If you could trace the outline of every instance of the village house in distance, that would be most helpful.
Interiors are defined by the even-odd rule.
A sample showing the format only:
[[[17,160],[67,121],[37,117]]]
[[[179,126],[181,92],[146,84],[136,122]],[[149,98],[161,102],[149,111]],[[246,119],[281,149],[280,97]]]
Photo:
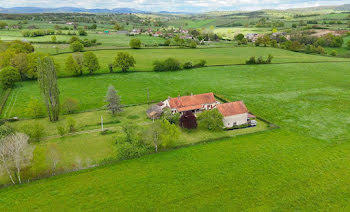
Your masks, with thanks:
[[[162,109],[168,107],[174,113],[179,113],[182,115],[187,112],[191,112],[195,114],[201,112],[205,110],[211,110],[217,108],[219,112],[223,115],[223,122],[225,127],[228,128],[241,125],[248,124],[248,122],[251,118],[255,118],[255,116],[251,115],[248,110],[243,101],[239,101],[226,103],[221,103],[215,99],[214,93],[210,92],[212,93],[207,93],[195,95],[192,94],[188,96],[182,96],[171,98],[170,97],[164,101],[159,103],[158,106]]]

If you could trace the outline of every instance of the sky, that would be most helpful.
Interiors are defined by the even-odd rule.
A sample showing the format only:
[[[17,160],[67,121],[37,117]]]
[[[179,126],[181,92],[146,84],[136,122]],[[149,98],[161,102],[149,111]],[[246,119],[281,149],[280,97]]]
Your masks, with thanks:
[[[233,10],[247,10],[272,9],[281,9],[298,8],[333,5],[350,4],[350,0],[313,0],[315,1],[307,0],[57,0],[0,0],[0,7],[8,8],[13,7],[43,7],[47,8],[58,7],[75,7],[91,9],[100,8],[100,9],[127,8],[132,8],[147,11],[164,11],[195,12],[199,12]]]

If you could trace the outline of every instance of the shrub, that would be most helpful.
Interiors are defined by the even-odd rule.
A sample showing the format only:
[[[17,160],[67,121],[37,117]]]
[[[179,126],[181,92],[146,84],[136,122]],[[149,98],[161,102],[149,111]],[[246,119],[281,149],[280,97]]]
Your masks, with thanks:
[[[32,141],[39,142],[44,135],[44,130],[45,130],[44,126],[39,122],[37,121],[32,125],[27,127],[27,129],[25,130],[30,137]]]
[[[68,117],[66,121],[66,125],[67,125],[68,132],[72,133],[76,131],[76,122],[73,118],[69,117]]]
[[[58,134],[62,137],[63,136],[64,136],[66,132],[65,127],[61,125],[58,125],[56,126]]]
[[[18,70],[17,69],[10,66],[9,66],[7,67],[6,67],[1,70],[0,71],[0,81],[2,85],[2,87],[6,89],[9,88],[13,87],[14,83],[20,80],[20,75]]]
[[[78,100],[74,99],[74,98],[69,97],[65,99],[62,105],[62,109],[64,113],[71,114],[79,110],[79,104]]]
[[[337,51],[336,50],[332,50],[331,54],[330,52],[331,56],[337,56]]]
[[[129,45],[131,48],[136,49],[140,49],[141,47],[141,41],[139,39],[135,38],[134,38],[130,40]]]
[[[197,47],[197,43],[196,42],[192,40],[189,45],[190,48],[196,48]]]
[[[256,64],[256,60],[254,56],[253,56],[249,58],[250,59],[246,61],[246,64]]]
[[[87,32],[85,30],[81,29],[78,31],[78,34],[81,36],[87,36]]]
[[[181,65],[179,61],[177,59],[171,58],[169,58],[163,61],[156,61],[153,63],[154,67],[154,71],[176,71],[181,69]]]
[[[70,46],[71,50],[74,52],[79,52],[83,51],[84,47],[84,46],[81,42],[77,41],[75,41],[71,43]]]
[[[168,39],[164,41],[164,46],[170,46],[171,41]]]
[[[192,62],[185,62],[182,66],[183,69],[189,69],[193,68]]]
[[[198,63],[193,66],[196,68],[205,67],[207,62],[206,60],[201,59]]]

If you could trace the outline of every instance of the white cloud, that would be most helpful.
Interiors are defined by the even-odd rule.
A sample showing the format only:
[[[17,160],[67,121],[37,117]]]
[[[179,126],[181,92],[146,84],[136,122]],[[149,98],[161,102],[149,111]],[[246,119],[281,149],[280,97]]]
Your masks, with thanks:
[[[229,10],[237,9],[244,10],[253,10],[270,8],[271,9],[284,9],[300,7],[306,7],[324,5],[332,5],[350,3],[350,0],[317,0],[313,1],[307,0],[164,0],[107,0],[58,0],[9,0],[0,3],[0,7],[26,7],[30,6],[35,7],[60,7],[67,6],[72,7],[95,8],[106,8],[110,9],[115,8],[126,7],[144,10],[155,11],[159,10],[176,11],[196,11]]]

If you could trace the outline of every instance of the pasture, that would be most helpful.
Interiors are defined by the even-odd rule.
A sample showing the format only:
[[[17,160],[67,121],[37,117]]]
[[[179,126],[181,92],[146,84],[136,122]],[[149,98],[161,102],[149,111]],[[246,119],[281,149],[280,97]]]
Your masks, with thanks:
[[[202,59],[206,60],[208,66],[242,64],[252,56],[267,58],[268,54],[272,54],[274,57],[272,63],[282,63],[305,62],[316,62],[339,61],[349,61],[348,59],[322,56],[316,55],[308,55],[275,48],[258,47],[235,47],[231,48],[215,48],[181,49],[142,49],[132,50],[128,49],[122,50],[106,50],[94,51],[100,62],[101,68],[98,73],[109,73],[108,64],[112,64],[118,52],[123,51],[128,52],[135,57],[136,63],[135,67],[130,69],[132,71],[153,71],[153,62],[157,60],[163,60],[172,57],[177,59],[182,63],[190,61],[194,64],[198,62]],[[69,54],[62,54],[54,56],[55,61],[60,64],[61,70],[58,76],[65,76],[70,75],[70,73],[66,73],[64,69],[66,60]],[[117,69],[114,71],[121,71]]]
[[[155,102],[163,100],[170,96],[175,96],[193,93],[213,92],[224,95],[232,100],[244,100],[248,108],[255,114],[298,133],[318,138],[330,142],[342,142],[349,139],[349,134],[350,117],[348,113],[350,106],[348,96],[350,92],[348,88],[350,77],[348,69],[349,63],[333,63],[281,64],[241,66],[213,67],[174,72],[157,73],[153,72],[145,73],[108,74],[78,78],[63,78],[58,81],[62,100],[71,96],[79,101],[81,111],[89,110],[103,107],[105,94],[109,85],[114,85],[121,97],[122,104],[147,103],[147,90],[149,88],[150,100]],[[26,117],[24,109],[31,97],[40,98],[39,90],[35,81],[19,83],[10,95],[2,117],[11,117],[15,116]]]
[[[116,164],[42,180],[24,185],[7,188],[0,190],[0,210],[35,210],[39,211],[56,210],[171,210],[177,211],[188,210],[267,210],[281,210],[288,208],[304,211],[314,211],[320,208],[336,211],[348,209],[350,178],[349,174],[350,146],[346,144],[332,146],[322,141],[283,130],[273,130],[273,131],[251,135],[247,135],[206,144],[199,145],[142,157],[138,159],[126,161]],[[19,197],[27,201],[18,201]]]

